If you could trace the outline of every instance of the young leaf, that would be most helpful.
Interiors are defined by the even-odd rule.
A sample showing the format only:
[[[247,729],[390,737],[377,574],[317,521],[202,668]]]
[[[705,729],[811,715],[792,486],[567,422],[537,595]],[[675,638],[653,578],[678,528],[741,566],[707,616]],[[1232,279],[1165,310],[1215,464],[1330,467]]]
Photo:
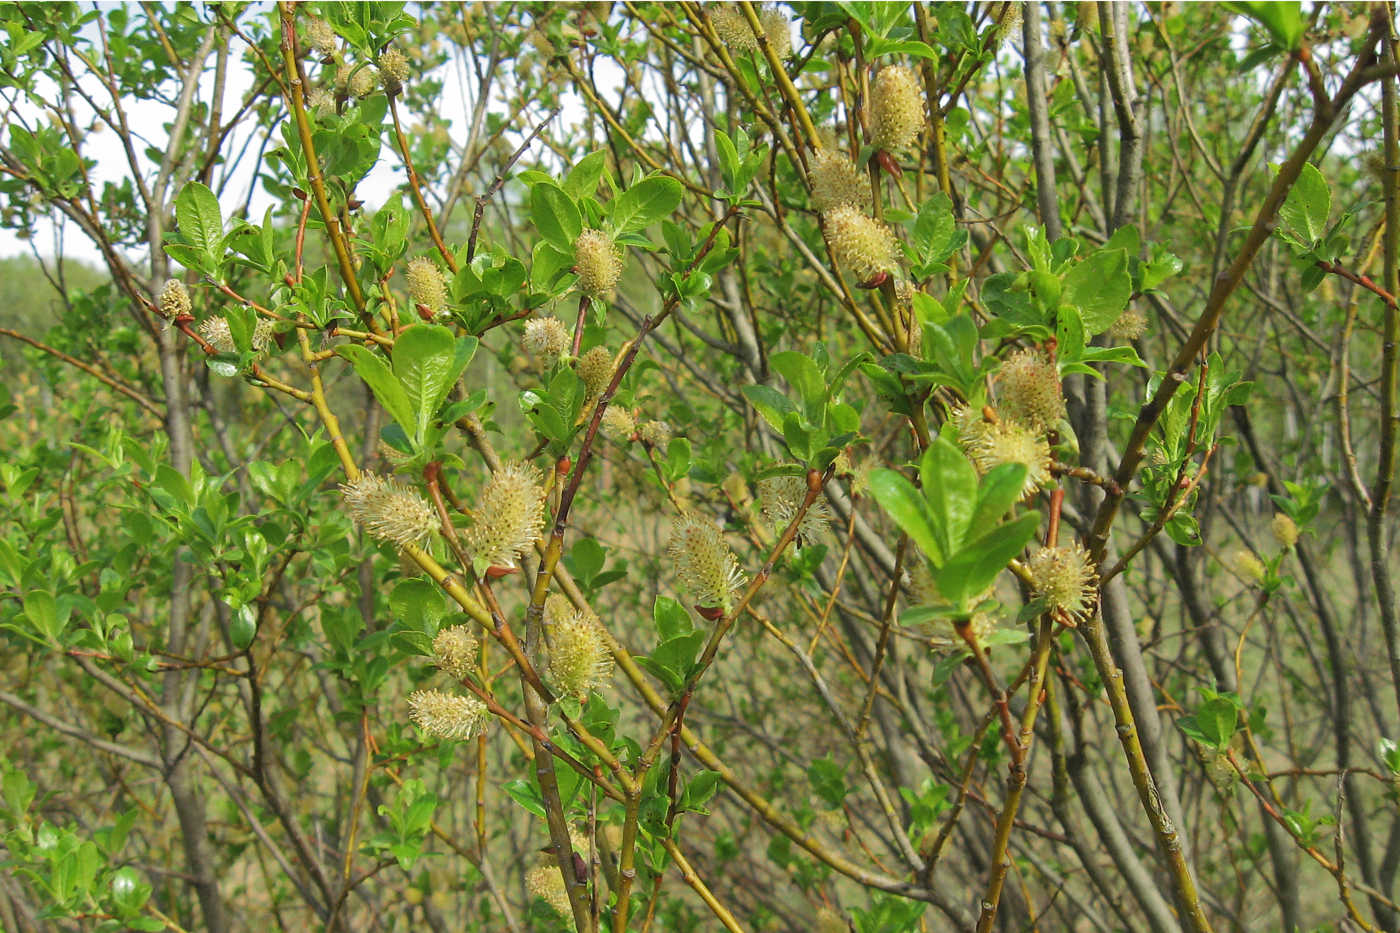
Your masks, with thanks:
[[[1126,252],[1121,249],[1100,249],[1083,261],[1072,267],[1064,278],[1063,301],[1079,309],[1085,334],[1089,336],[1103,332],[1121,315],[1131,295],[1132,287]]]
[[[927,501],[908,479],[896,471],[888,469],[879,469],[872,472],[869,481],[869,487],[874,498],[935,565],[941,565],[947,557],[946,535],[941,524],[937,523]]]
[[[351,362],[360,378],[368,385],[378,401],[384,408],[406,432],[413,430],[416,423],[413,406],[407,393],[391,371],[388,365],[378,353],[358,344],[346,344],[336,348],[336,353]]]
[[[223,223],[217,198],[209,188],[198,182],[189,182],[176,198],[175,211],[179,232],[186,242],[196,249],[202,251],[217,261],[217,252],[221,246],[223,237]]]
[[[572,254],[574,244],[582,230],[582,219],[578,208],[573,199],[561,188],[551,182],[543,182],[533,186],[531,190],[531,219],[536,229],[546,241],[558,248]]]
[[[920,461],[920,471],[923,493],[935,522],[935,526],[943,531],[945,551],[949,558],[958,550],[969,529],[976,502],[978,482],[976,471],[965,455],[952,441],[940,436],[934,439]]]
[[[393,371],[413,409],[414,419],[412,426],[404,425],[405,429],[412,431],[415,442],[421,443],[427,432],[428,425],[455,382],[459,379],[475,352],[477,341],[472,336],[456,340],[449,329],[440,325],[418,324],[405,329],[398,337],[392,352]]]
[[[609,214],[611,222],[619,235],[641,230],[669,215],[679,206],[684,190],[679,182],[667,176],[653,176],[633,185],[611,202]]]

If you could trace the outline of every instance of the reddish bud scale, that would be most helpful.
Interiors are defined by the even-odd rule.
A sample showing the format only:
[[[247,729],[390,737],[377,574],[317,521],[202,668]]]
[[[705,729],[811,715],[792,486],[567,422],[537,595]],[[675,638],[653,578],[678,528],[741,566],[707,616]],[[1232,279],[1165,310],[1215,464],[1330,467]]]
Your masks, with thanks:
[[[724,615],[723,608],[715,606],[703,606],[697,605],[693,608],[701,617],[709,621],[714,621],[719,619]]]

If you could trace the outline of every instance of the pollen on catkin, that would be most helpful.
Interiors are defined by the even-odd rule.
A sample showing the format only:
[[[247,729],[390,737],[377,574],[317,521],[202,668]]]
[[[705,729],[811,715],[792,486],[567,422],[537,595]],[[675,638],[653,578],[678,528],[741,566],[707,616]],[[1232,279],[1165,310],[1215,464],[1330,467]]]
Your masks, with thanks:
[[[664,449],[668,446],[673,436],[672,428],[666,421],[652,419],[639,426],[637,433],[642,442],[653,448]]]
[[[996,377],[998,407],[1006,416],[1037,429],[1043,429],[1053,424],[1064,414],[1065,408],[1060,378],[1056,364],[1040,349],[1028,348],[1013,353],[1002,365]]]
[[[332,27],[325,21],[318,18],[310,18],[306,24],[306,34],[312,48],[323,58],[331,58],[338,52],[338,39]]]
[[[1281,512],[1275,514],[1270,524],[1271,533],[1284,549],[1290,549],[1295,545],[1299,537],[1299,529],[1291,517]]]
[[[1032,584],[1033,593],[1046,601],[1048,610],[1061,615],[1074,622],[1084,619],[1093,611],[1097,603],[1097,571],[1087,551],[1076,542],[1068,547],[1043,547],[1030,557],[1026,565]]]
[[[704,608],[718,608],[727,613],[732,609],[737,592],[746,580],[734,554],[724,542],[719,529],[712,521],[689,513],[675,519],[667,553],[672,560],[682,589],[687,592]]]
[[[407,59],[401,51],[396,48],[389,48],[379,55],[377,62],[381,83],[386,93],[392,97],[402,92],[404,82],[407,78],[409,73],[409,64]]]
[[[828,906],[823,905],[816,913],[815,924],[816,933],[847,933],[849,926],[847,919],[842,913]]]
[[[605,686],[612,678],[614,662],[597,617],[585,610],[577,610],[562,596],[554,595],[546,602],[544,618],[551,637],[548,672],[550,682],[560,693],[575,696],[582,702],[590,691]]]
[[[756,50],[758,45],[756,36],[736,3],[711,3],[706,7],[713,28],[716,34],[725,45],[737,52],[750,52]]]
[[[894,153],[905,151],[914,146],[925,123],[924,100],[917,76],[910,68],[900,65],[889,65],[880,70],[871,89],[871,143],[876,149]]]
[[[757,485],[758,497],[764,518],[775,535],[780,535],[794,519],[808,491],[806,477],[793,475],[780,475],[760,480]],[[795,540],[799,547],[809,546],[825,539],[828,533],[831,511],[823,495],[819,494],[802,518],[798,526]]]
[[[402,546],[420,542],[438,529],[438,518],[432,507],[421,495],[397,481],[366,472],[353,482],[341,485],[340,489],[350,515],[354,522],[376,539]]]
[[[415,691],[408,698],[411,720],[426,733],[442,738],[458,740],[474,738],[483,732],[490,713],[485,704],[477,698],[451,694],[430,689]]]
[[[838,264],[849,272],[862,285],[877,281],[881,274],[895,272],[898,267],[899,246],[893,232],[882,222],[866,215],[852,206],[846,205],[833,208],[824,214],[824,235]]]
[[[1242,547],[1235,550],[1232,554],[1229,561],[1231,568],[1236,574],[1252,584],[1262,584],[1267,576],[1267,569],[1260,559],[1250,550]]]
[[[610,405],[605,411],[601,420],[600,429],[604,436],[615,443],[623,444],[628,443],[636,432],[636,421],[633,412],[621,405]]]
[[[621,250],[607,234],[595,229],[586,229],[574,240],[575,266],[578,276],[578,285],[581,291],[593,297],[603,297],[610,294],[619,281],[623,265],[623,255]]]
[[[457,680],[465,679],[473,668],[477,656],[478,640],[471,628],[466,625],[458,625],[445,628],[438,632],[432,645],[435,664],[440,670]]]
[[[792,45],[788,19],[781,9],[775,6],[767,6],[761,10],[758,17],[769,46],[779,59],[788,58],[792,53]]]
[[[1146,332],[1148,321],[1144,311],[1136,307],[1128,307],[1109,327],[1107,333],[1112,337],[1123,340],[1134,340],[1140,338]]]
[[[584,384],[588,399],[595,398],[605,389],[613,374],[613,361],[612,354],[606,347],[597,346],[582,354],[576,365],[576,373]]]
[[[816,211],[824,213],[842,205],[864,210],[872,202],[869,181],[863,178],[852,160],[842,152],[826,149],[818,149],[809,161],[809,177],[812,185],[811,202]]]
[[[375,68],[371,66],[363,66],[354,72],[349,78],[347,84],[347,91],[349,95],[362,100],[372,95],[379,82],[378,76]]]
[[[158,312],[167,319],[172,319],[189,315],[191,311],[191,301],[188,291],[182,282],[176,279],[171,279],[166,282],[158,296],[157,305]]]
[[[504,464],[492,476],[480,492],[473,522],[465,536],[466,545],[475,560],[481,560],[486,567],[514,568],[521,554],[530,548],[538,538],[543,527],[544,491],[539,471],[531,465],[513,462]]]
[[[206,319],[198,324],[196,329],[198,334],[220,354],[232,354],[237,351],[227,321],[221,316],[217,315]]]
[[[445,315],[448,295],[446,285],[441,270],[433,260],[426,257],[417,257],[408,262],[405,273],[408,282],[410,298],[416,305],[423,305],[436,320]]]
[[[546,902],[550,908],[560,915],[567,918],[572,916],[572,910],[564,880],[559,868],[554,864],[543,862],[528,870],[525,877],[526,888],[531,895]]]
[[[524,327],[524,345],[527,351],[537,359],[545,369],[553,367],[569,348],[570,336],[562,321],[554,317],[546,317],[527,320]]]
[[[969,432],[969,437],[965,439],[960,431],[959,439],[962,447],[979,472],[984,474],[1001,465],[1008,463],[1022,464],[1028,469],[1022,491],[1022,499],[1027,499],[1035,495],[1039,488],[1051,479],[1051,450],[1043,434],[1008,418],[1003,418],[994,423],[979,419],[980,426]]]

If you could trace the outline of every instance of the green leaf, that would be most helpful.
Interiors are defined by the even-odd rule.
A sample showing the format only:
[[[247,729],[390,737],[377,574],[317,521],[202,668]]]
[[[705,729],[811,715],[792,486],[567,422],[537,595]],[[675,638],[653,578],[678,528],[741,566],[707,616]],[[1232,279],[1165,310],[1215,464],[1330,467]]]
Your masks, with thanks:
[[[413,405],[403,387],[395,377],[382,356],[366,347],[356,344],[346,344],[336,348],[336,353],[350,362],[360,377],[370,388],[381,405],[407,433],[413,431],[416,425]]]
[[[572,168],[563,183],[563,190],[574,200],[593,196],[606,169],[606,150],[599,149],[585,156]]]
[[[609,217],[615,229],[619,235],[641,230],[673,213],[680,204],[684,189],[680,182],[668,176],[652,176],[629,188],[609,204]]]
[[[1234,702],[1224,697],[1214,697],[1205,701],[1197,710],[1194,717],[1196,727],[1208,743],[1222,749],[1228,745],[1237,728],[1238,720],[1238,708]]]
[[[433,416],[474,355],[477,345],[476,338],[468,336],[457,339],[446,326],[419,324],[406,328],[397,339],[391,355],[394,374],[415,412],[412,426],[402,425],[411,432],[416,445],[421,445]]]
[[[958,447],[945,437],[940,436],[935,438],[920,460],[921,484],[936,526],[943,531],[945,552],[949,557],[959,549],[970,527],[977,500],[978,477],[972,464]]]
[[[1132,293],[1132,286],[1126,251],[1122,249],[1100,249],[1083,261],[1072,267],[1065,276],[1062,301],[1079,309],[1086,337],[1103,332],[1122,314]]]
[[[539,234],[549,243],[572,254],[574,244],[583,229],[581,214],[573,199],[561,188],[551,182],[541,182],[531,188],[531,220]]]
[[[1322,239],[1327,233],[1331,204],[1330,189],[1321,172],[1312,163],[1304,163],[1298,179],[1289,191],[1284,204],[1279,209],[1280,220],[1305,244],[1310,245]]]
[[[1228,2],[1223,5],[1231,11],[1244,15],[1265,27],[1276,44],[1284,51],[1295,52],[1300,46],[1305,27],[1301,4],[1297,2]]]
[[[542,796],[538,788],[534,783],[519,779],[505,782],[504,788],[509,796],[529,812],[541,818],[545,817],[545,809]]]
[[[941,565],[947,557],[946,539],[941,527],[937,526],[927,501],[908,479],[896,471],[888,469],[873,470],[869,482],[870,491],[879,504],[935,565]]]
[[[797,410],[793,402],[784,395],[771,387],[760,385],[741,386],[740,391],[774,430],[781,433],[785,416]]]
[[[844,781],[843,769],[828,756],[814,760],[808,767],[807,774],[815,794],[827,805],[828,809],[839,809],[849,792]]]
[[[978,488],[976,505],[970,527],[976,529],[988,528],[999,522],[1021,497],[1028,468],[1019,463],[1003,463],[992,469],[982,478]]]
[[[655,624],[662,641],[693,631],[694,626],[686,609],[675,600],[664,596],[657,596],[654,603],[653,614]]]
[[[198,182],[189,182],[176,198],[175,211],[179,232],[187,243],[217,260],[223,238],[223,223],[217,198],[208,187]]]
[[[771,368],[778,373],[798,391],[807,421],[813,424],[821,424],[826,392],[826,383],[817,365],[810,357],[795,351],[781,351],[770,355],[769,360]]]
[[[1040,516],[1038,512],[1030,512],[1013,521],[996,527],[976,539],[959,551],[940,568],[935,569],[933,575],[940,593],[949,600],[961,606],[969,599],[988,589],[997,577],[1034,536],[1039,526]]]

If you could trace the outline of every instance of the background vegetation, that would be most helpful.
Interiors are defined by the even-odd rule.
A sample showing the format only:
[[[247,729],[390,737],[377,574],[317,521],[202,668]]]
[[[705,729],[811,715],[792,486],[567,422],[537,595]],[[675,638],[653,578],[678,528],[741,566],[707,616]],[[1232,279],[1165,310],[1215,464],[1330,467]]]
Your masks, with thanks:
[[[0,268],[0,664],[0,926],[7,930],[913,930],[1398,930],[1400,673],[1393,558],[1400,176],[1392,4],[423,3],[269,5],[7,5],[0,9],[0,218],[34,253]],[[502,489],[517,462],[533,465],[543,491]],[[401,493],[368,495],[361,472],[396,476]],[[480,648],[434,639],[461,624]]]

